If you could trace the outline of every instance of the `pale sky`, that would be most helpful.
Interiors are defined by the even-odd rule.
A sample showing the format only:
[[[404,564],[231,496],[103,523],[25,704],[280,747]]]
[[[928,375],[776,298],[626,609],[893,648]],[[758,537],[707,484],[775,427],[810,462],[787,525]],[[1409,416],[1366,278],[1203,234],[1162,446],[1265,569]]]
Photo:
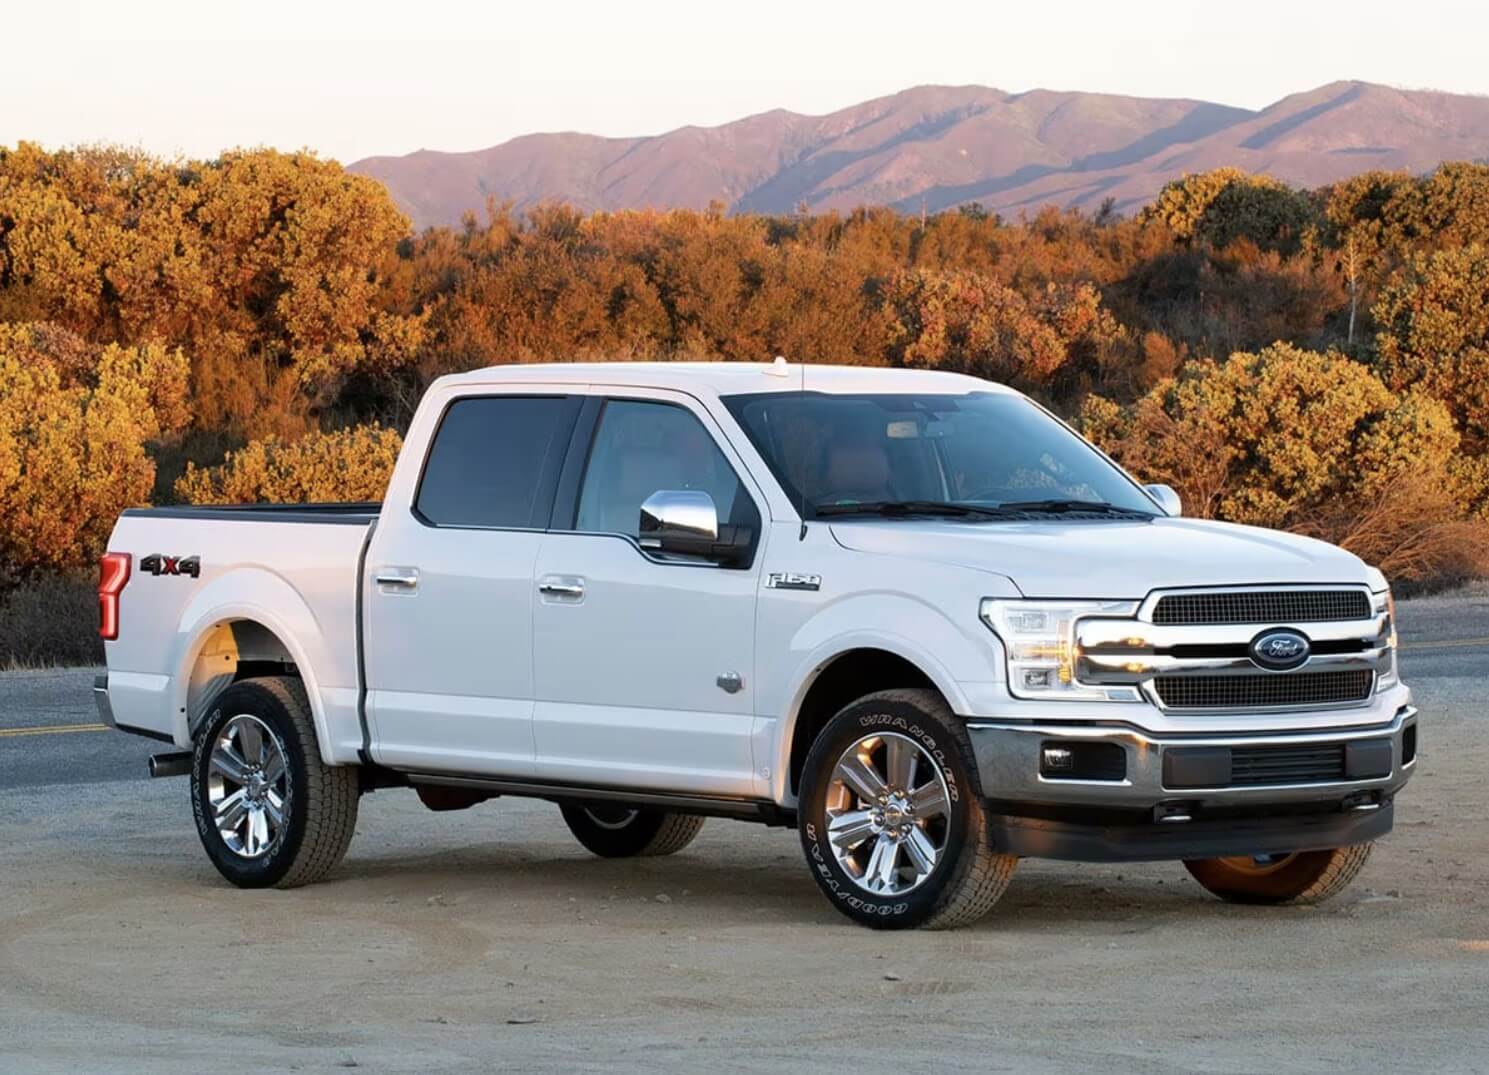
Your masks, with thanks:
[[[88,142],[120,142],[166,156],[211,156],[231,146],[308,147],[342,161],[419,149],[470,150],[536,131],[574,130],[607,135],[655,134],[686,124],[713,125],[777,107],[816,115],[919,84],[983,84],[1015,92],[1037,88],[1199,98],[1252,108],[1330,81],[1355,78],[1406,87],[1489,94],[1489,4],[1438,0],[1338,3],[1262,0],[1082,3],[903,0],[898,3],[753,0],[674,2],[376,0],[0,0],[0,145],[34,140],[49,148]]]

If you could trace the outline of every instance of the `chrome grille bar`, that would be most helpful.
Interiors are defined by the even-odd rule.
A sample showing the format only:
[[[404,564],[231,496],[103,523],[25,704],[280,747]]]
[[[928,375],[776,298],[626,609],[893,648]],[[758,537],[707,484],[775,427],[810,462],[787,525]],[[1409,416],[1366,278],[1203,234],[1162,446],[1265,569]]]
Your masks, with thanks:
[[[1141,605],[1135,619],[1101,615],[1079,618],[1073,626],[1074,676],[1078,682],[1095,686],[1137,687],[1161,709],[1201,713],[1264,712],[1365,705],[1373,695],[1377,678],[1393,672],[1392,625],[1384,607],[1365,587],[1323,587],[1295,586],[1154,592]],[[1289,626],[1306,634],[1312,651],[1304,664],[1290,671],[1264,668],[1251,658],[1251,644],[1263,631]],[[1211,622],[1175,622],[1195,616],[1211,618]]]

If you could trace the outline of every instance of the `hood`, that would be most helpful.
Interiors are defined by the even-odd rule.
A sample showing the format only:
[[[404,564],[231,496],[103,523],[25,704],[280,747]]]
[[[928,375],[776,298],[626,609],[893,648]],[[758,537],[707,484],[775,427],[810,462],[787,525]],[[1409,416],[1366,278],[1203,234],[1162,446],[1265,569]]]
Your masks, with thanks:
[[[934,561],[998,573],[1010,578],[1026,597],[1140,599],[1153,589],[1203,586],[1302,583],[1370,583],[1369,568],[1356,556],[1325,542],[1277,531],[1198,519],[1160,518],[1151,521],[1055,519],[1032,522],[1000,522],[945,520],[860,520],[831,523],[832,536],[845,548],[869,553]]]

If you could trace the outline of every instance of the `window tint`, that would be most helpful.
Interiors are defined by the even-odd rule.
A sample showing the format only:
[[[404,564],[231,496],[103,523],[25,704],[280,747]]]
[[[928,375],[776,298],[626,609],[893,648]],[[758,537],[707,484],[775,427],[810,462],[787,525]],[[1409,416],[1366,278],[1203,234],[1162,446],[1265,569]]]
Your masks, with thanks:
[[[458,400],[448,409],[436,433],[415,502],[417,514],[434,525],[461,527],[547,527],[553,486],[572,427],[579,400],[567,398],[481,397]]]
[[[576,527],[580,531],[626,534],[636,538],[641,503],[657,491],[690,489],[708,492],[714,501],[720,522],[758,527],[758,513],[734,471],[704,426],[686,408],[664,403],[616,400],[607,403],[595,436],[579,499]]]

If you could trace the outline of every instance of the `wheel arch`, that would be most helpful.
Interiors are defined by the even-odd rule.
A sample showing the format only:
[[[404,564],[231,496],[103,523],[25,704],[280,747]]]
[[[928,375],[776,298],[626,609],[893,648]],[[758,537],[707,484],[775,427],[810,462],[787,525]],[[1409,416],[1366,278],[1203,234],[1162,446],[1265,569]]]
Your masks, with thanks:
[[[871,638],[843,638],[836,647],[810,661],[807,673],[800,678],[782,728],[773,792],[776,801],[783,804],[795,803],[801,770],[813,740],[831,718],[856,699],[885,689],[929,689],[940,695],[955,713],[961,711],[964,700],[958,684],[932,656],[907,641],[876,635]]]
[[[206,590],[188,607],[182,619],[175,668],[173,702],[177,743],[188,745],[214,699],[231,683],[253,676],[271,674],[298,677],[304,684],[322,759],[332,765],[338,760],[331,756],[326,710],[319,680],[326,661],[326,640],[311,610],[285,581],[267,572],[254,571],[265,578],[251,581],[232,575],[233,585],[215,596]],[[245,599],[249,589],[257,600]]]

